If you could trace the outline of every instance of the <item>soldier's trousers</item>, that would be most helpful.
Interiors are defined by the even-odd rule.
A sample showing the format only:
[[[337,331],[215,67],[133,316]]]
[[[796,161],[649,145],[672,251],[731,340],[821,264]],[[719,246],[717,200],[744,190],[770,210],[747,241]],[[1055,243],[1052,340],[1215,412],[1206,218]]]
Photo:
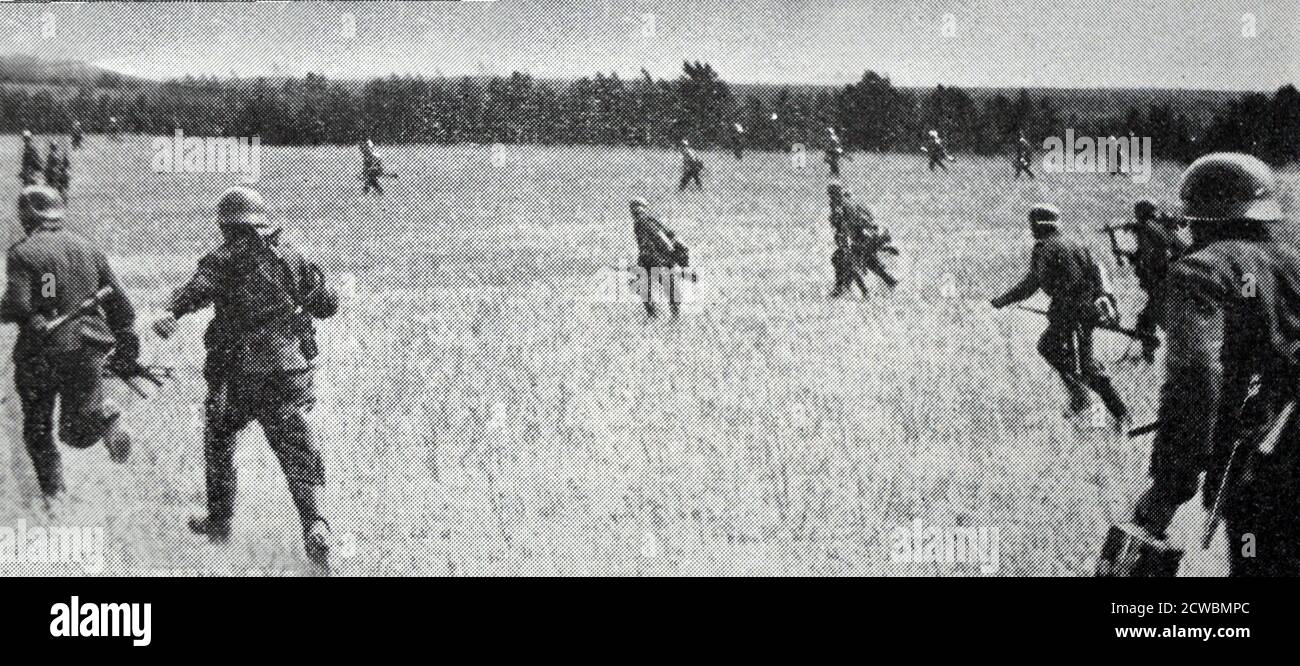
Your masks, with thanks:
[[[1075,410],[1082,409],[1089,402],[1087,389],[1091,389],[1100,397],[1110,413],[1116,418],[1123,418],[1127,413],[1126,408],[1101,365],[1095,361],[1093,350],[1093,325],[1086,323],[1051,318],[1038,343],[1038,352],[1059,374],[1069,394],[1071,409]]]
[[[237,484],[233,456],[238,433],[254,420],[258,422],[285,475],[290,492],[305,530],[321,517],[315,492],[324,484],[323,462],[314,442],[306,415],[315,404],[312,370],[301,370],[213,379],[209,383],[204,440],[207,495],[209,518],[215,521],[229,521],[233,516]]]
[[[365,184],[363,188],[363,194],[369,194],[372,190],[381,195],[385,192],[379,180],[379,174],[365,174]]]
[[[936,157],[931,155],[929,162],[929,170],[934,171],[938,167],[946,172],[947,168],[944,158],[942,156]]]
[[[1030,169],[1027,163],[1018,162],[1015,166],[1014,178],[1018,179],[1022,173],[1026,175],[1031,179],[1035,178],[1034,174]]]
[[[23,415],[23,438],[32,461],[41,491],[49,497],[64,490],[61,460],[54,438],[53,416],[57,401],[60,405],[59,438],[64,444],[81,449],[88,448],[101,439],[116,423],[118,411],[104,404],[103,374],[106,352],[90,348],[73,351],[41,354],[15,360],[15,385],[20,398]]]
[[[679,313],[682,297],[679,273],[681,269],[671,264],[663,264],[643,256],[639,258],[639,266],[643,273],[641,279],[644,285],[643,304],[648,315],[653,318],[656,314],[653,292],[656,282],[663,287],[671,313],[675,318]]]
[[[864,296],[869,293],[862,276],[862,269],[873,273],[887,286],[892,289],[897,286],[897,281],[874,254],[865,253],[839,248],[832,254],[832,262],[835,272],[835,283],[832,293],[837,296],[847,290],[852,284],[856,284]]]

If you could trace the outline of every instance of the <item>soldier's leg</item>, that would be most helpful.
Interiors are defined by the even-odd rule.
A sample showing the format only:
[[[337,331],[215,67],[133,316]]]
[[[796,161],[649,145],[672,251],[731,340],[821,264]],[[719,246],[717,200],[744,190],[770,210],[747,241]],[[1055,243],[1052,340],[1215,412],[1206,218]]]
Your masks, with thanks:
[[[656,314],[656,310],[653,298],[653,285],[656,278],[656,267],[649,261],[643,257],[639,265],[640,268],[643,272],[641,282],[644,286],[643,300],[643,304],[648,316],[653,318]]]
[[[237,475],[233,458],[238,433],[249,421],[248,408],[249,394],[261,397],[257,387],[247,386],[251,382],[257,382],[258,378],[242,378],[236,381],[221,379],[209,381],[209,392],[205,404],[204,446],[207,517],[190,521],[190,528],[197,533],[207,535],[213,542],[222,542],[228,538],[237,490]]]
[[[675,318],[679,315],[681,299],[682,299],[681,286],[679,278],[679,267],[669,267],[664,269],[666,277],[665,290],[669,299],[669,305],[671,316]]]
[[[1093,328],[1089,326],[1084,326],[1079,328],[1077,337],[1078,353],[1082,375],[1087,386],[1097,393],[1111,414],[1116,419],[1121,420],[1127,417],[1127,408],[1118,394],[1109,376],[1102,365],[1096,361],[1093,351]]]
[[[880,262],[878,256],[864,257],[863,266],[873,273],[885,284],[892,289],[897,286],[898,282],[887,270]]]
[[[124,462],[129,454],[131,438],[120,423],[120,412],[116,406],[106,404],[104,398],[103,373],[105,362],[105,354],[92,350],[83,350],[67,358],[60,368],[62,404],[60,410],[60,439],[70,446],[80,449],[89,448],[103,438],[114,462]]]
[[[692,173],[692,178],[697,190],[702,191],[703,187],[701,176],[701,169],[694,169]]]
[[[834,284],[830,297],[836,297],[842,294],[849,287],[850,278],[844,258],[844,252],[842,248],[837,248],[832,255],[831,261],[834,272]]]
[[[1085,388],[1081,382],[1078,370],[1078,363],[1072,326],[1064,322],[1050,321],[1040,338],[1038,344],[1038,352],[1058,374],[1067,391],[1070,411],[1076,413],[1087,408],[1090,401]]]
[[[689,170],[684,167],[679,181],[679,191],[685,191],[690,181],[691,174]]]
[[[23,439],[31,459],[39,486],[44,496],[53,497],[65,489],[60,456],[53,438],[53,416],[57,395],[57,385],[50,376],[47,365],[41,360],[15,361],[15,383],[20,399],[23,417]]]
[[[302,525],[307,555],[318,567],[328,568],[328,543],[319,532],[322,523],[328,532],[328,525],[319,508],[318,492],[325,482],[323,460],[313,440],[310,425],[306,416],[315,404],[311,370],[278,374],[274,383],[269,383],[262,397],[258,418],[269,444],[279,460]]]

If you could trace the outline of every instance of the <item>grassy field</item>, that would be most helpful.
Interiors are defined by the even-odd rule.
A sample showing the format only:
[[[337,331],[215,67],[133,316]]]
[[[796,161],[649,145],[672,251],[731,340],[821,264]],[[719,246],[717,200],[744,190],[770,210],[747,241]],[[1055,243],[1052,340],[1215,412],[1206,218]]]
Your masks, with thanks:
[[[628,149],[510,147],[495,162],[486,146],[387,148],[386,163],[400,174],[384,198],[361,198],[354,149],[263,148],[260,186],[288,230],[350,295],[341,316],[321,324],[320,404],[312,417],[327,461],[327,510],[340,541],[339,573],[346,575],[682,574],[979,575],[977,565],[892,562],[889,535],[918,518],[935,527],[996,527],[1000,539],[997,575],[1087,575],[1106,524],[1095,451],[1116,446],[1105,428],[1062,420],[1063,392],[1033,347],[1043,322],[1028,314],[993,311],[984,303],[1018,278],[1029,254],[1024,212],[1038,200],[1057,203],[1073,226],[1086,229],[1127,214],[1139,195],[1169,200],[1179,168],[1160,164],[1149,186],[1102,175],[1053,175],[1016,183],[1007,160],[960,159],[947,174],[929,174],[920,155],[857,155],[845,168],[845,183],[890,226],[904,252],[899,290],[831,301],[824,166],[794,170],[787,155],[707,155],[706,192],[677,194],[675,154]],[[296,521],[280,471],[256,428],[246,431],[238,456],[242,492],[231,546],[221,550],[189,535],[183,521],[202,506],[200,338],[205,317],[186,319],[173,342],[146,334],[144,360],[178,366],[176,381],[145,402],[114,385],[137,443],[131,462],[113,467],[102,449],[63,452],[73,502],[58,523],[103,526],[107,545],[104,575],[298,574],[304,567]],[[70,222],[107,248],[146,325],[217,237],[214,199],[235,176],[153,174],[147,140],[93,138],[75,158]],[[688,306],[680,319],[648,321],[636,303],[607,302],[600,285],[635,252],[625,202],[644,196],[691,247],[705,302]],[[28,500],[37,492],[24,449],[8,357],[15,329],[5,327],[0,460],[0,525],[49,522]],[[1115,381],[1141,423],[1153,418],[1159,369],[1120,364]],[[1128,322],[1142,302],[1131,274],[1119,272],[1120,299]],[[1189,555],[1185,573],[1219,572],[1223,555],[1214,551]],[[0,573],[81,573],[77,566],[0,565]],[[1124,352],[1124,342],[1102,335],[1098,353],[1108,363]],[[0,164],[18,165],[16,140],[0,142]],[[1102,476],[1138,483],[1137,463]],[[14,201],[17,178],[0,183],[0,201]],[[1194,532],[1198,516],[1190,506],[1178,525]],[[5,212],[11,240],[20,236],[13,212]]]

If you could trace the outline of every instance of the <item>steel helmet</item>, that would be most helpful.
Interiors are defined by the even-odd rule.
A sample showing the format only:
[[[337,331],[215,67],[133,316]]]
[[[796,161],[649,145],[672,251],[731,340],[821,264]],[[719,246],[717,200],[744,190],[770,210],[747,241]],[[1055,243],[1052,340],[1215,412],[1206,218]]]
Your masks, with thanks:
[[[270,222],[263,197],[253,189],[242,186],[227,188],[220,197],[218,203],[218,224],[224,227],[237,228],[245,227],[255,230],[259,236],[265,237],[276,231],[276,227]]]
[[[1275,222],[1283,219],[1282,210],[1278,200],[1276,179],[1271,168],[1259,159],[1245,154],[1224,152],[1208,154],[1197,159],[1183,172],[1179,188],[1184,217],[1189,220],[1249,220],[1263,222]]]
[[[25,229],[30,229],[46,221],[61,220],[64,216],[64,206],[62,198],[57,191],[45,185],[30,185],[22,189],[18,201],[19,215]]]
[[[1153,219],[1157,216],[1158,209],[1154,202],[1147,199],[1143,199],[1136,202],[1134,206],[1134,217],[1140,221],[1144,220]]]
[[[1035,237],[1048,231],[1059,229],[1060,211],[1056,206],[1041,203],[1033,205],[1028,213],[1028,220]]]

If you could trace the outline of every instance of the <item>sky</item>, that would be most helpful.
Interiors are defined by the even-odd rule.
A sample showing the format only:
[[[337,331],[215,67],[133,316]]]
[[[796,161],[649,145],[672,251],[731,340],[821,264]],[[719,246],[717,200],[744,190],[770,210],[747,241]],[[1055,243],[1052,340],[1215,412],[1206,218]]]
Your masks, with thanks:
[[[0,6],[0,53],[82,60],[138,76],[164,79],[186,75],[302,75],[311,70],[336,78],[364,78],[394,74],[506,74],[520,70],[539,78],[570,78],[602,72],[636,77],[643,67],[657,77],[676,77],[684,59],[709,61],[728,82],[848,84],[870,69],[889,76],[897,84],[1014,87],[1152,87],[1265,90],[1300,81],[1300,6],[1293,0],[896,0],[499,0],[455,2],[389,2],[193,3],[8,5]]]

